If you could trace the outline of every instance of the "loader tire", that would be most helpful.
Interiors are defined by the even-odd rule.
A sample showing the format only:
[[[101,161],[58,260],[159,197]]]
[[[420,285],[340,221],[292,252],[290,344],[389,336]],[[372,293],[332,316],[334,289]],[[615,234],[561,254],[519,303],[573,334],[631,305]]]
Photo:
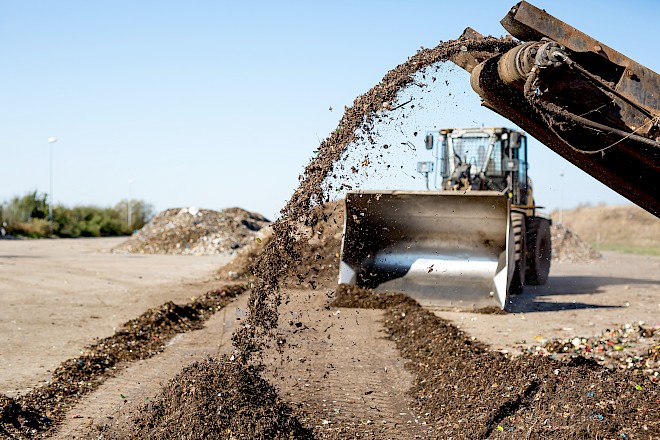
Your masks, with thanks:
[[[526,237],[525,218],[524,214],[513,211],[511,215],[512,232],[514,236],[515,255],[514,259],[515,263],[515,267],[509,290],[509,294],[513,295],[517,295],[522,293],[525,284],[526,266],[525,250],[526,246]]]
[[[550,225],[550,221],[544,218],[534,217],[528,218],[526,235],[527,241],[527,254],[528,252],[526,280],[529,285],[544,285],[547,281],[550,269],[552,253]]]

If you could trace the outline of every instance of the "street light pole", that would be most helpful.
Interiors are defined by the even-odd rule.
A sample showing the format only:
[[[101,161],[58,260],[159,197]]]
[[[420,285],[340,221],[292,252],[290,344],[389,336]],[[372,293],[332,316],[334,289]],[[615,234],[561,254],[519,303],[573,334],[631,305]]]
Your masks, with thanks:
[[[132,229],[132,193],[131,188],[133,181],[133,179],[129,179],[128,182],[128,192],[129,196],[128,201],[127,218],[129,231],[130,230]]]
[[[49,214],[49,228],[52,236],[53,230],[53,205],[54,201],[53,196],[53,144],[58,141],[56,137],[48,137],[49,149],[49,164],[50,186]]]
[[[564,173],[560,173],[559,175],[560,179],[560,198],[559,217],[559,224],[563,226],[563,181]]]

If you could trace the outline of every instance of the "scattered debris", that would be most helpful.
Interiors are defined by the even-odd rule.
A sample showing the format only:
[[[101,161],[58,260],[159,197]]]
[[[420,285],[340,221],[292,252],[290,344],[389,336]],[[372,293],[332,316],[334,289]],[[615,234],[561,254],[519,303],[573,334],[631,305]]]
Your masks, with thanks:
[[[646,375],[653,383],[660,383],[660,323],[648,325],[643,322],[631,323],[605,330],[601,335],[593,337],[578,337],[547,340],[539,338],[540,345],[534,346],[527,349],[527,353],[540,355],[558,359],[568,359],[580,356],[596,360],[600,364],[611,369],[627,370]]]
[[[521,438],[616,438],[624,429],[628,436],[653,437],[660,434],[660,420],[657,416],[660,406],[658,386],[631,370],[604,368],[592,359],[578,356],[562,360],[538,356],[519,356],[512,358],[489,348],[480,342],[469,337],[454,325],[426,310],[404,295],[390,294],[377,294],[365,289],[342,285],[337,289],[335,302],[331,306],[383,308],[386,333],[396,344],[402,356],[407,360],[406,366],[415,376],[415,385],[411,391],[414,408],[434,433],[430,438],[499,438],[497,432],[522,432]],[[631,334],[642,328],[631,327]]]

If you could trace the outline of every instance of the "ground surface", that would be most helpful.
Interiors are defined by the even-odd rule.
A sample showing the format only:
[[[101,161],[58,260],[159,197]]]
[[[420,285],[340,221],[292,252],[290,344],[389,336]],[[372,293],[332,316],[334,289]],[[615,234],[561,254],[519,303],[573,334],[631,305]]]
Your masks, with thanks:
[[[123,323],[137,316],[148,308],[158,306],[169,300],[183,301],[213,288],[215,270],[229,259],[223,256],[207,256],[201,257],[156,255],[142,256],[109,253],[110,249],[126,239],[120,238],[102,239],[18,240],[0,240],[0,380],[0,393],[13,395],[48,380],[51,371],[63,361],[79,355],[81,349],[98,338],[110,336]]]
[[[618,206],[585,206],[563,211],[560,216],[560,211],[554,211],[551,216],[554,222],[559,222],[560,218],[569,229],[598,250],[622,250],[630,252],[660,255],[660,220],[634,204]]]
[[[93,338],[111,335],[114,327],[167,300],[183,302],[212,288],[215,281],[207,281],[223,260],[215,258],[150,256],[137,258],[100,252],[117,244],[112,240],[61,240],[49,241],[12,242],[3,249],[0,270],[3,286],[3,325],[1,381],[10,394],[37,385],[48,377],[48,368],[78,354]],[[279,331],[285,346],[284,355],[273,349],[264,352],[269,367],[262,376],[278,388],[282,398],[305,409],[308,418],[301,421],[321,435],[340,438],[358,433],[378,438],[425,436],[430,432],[423,415],[416,412],[407,392],[415,383],[394,340],[386,338],[381,310],[331,307],[332,288],[287,289],[288,299],[281,310]],[[660,258],[606,252],[604,259],[592,264],[555,263],[548,286],[528,290],[514,301],[512,314],[490,315],[445,311],[438,313],[472,336],[498,350],[515,351],[536,342],[535,336],[552,337],[591,336],[616,323],[657,320],[660,303]],[[137,409],[157,397],[166,382],[193,361],[232,353],[230,334],[245,315],[247,292],[210,318],[203,329],[179,335],[170,341],[162,354],[129,365],[82,400],[69,412],[56,438],[92,437],[100,433],[129,434]]]
[[[504,315],[492,315],[438,310],[437,315],[449,320],[469,334],[499,350],[506,350],[514,353],[533,344],[540,339],[596,336],[607,328],[642,321],[651,325],[660,325],[660,257],[633,255],[614,252],[603,252],[603,258],[591,263],[553,263],[550,279],[545,286],[526,286],[523,294],[512,299],[509,308],[511,313]]]

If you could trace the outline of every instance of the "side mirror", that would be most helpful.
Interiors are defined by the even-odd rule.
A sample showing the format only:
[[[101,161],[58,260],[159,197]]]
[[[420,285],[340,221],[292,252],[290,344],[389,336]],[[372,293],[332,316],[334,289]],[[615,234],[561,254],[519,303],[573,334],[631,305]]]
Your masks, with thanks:
[[[426,135],[425,140],[425,148],[428,150],[432,150],[433,148],[434,142],[433,135],[429,133],[429,134]]]

